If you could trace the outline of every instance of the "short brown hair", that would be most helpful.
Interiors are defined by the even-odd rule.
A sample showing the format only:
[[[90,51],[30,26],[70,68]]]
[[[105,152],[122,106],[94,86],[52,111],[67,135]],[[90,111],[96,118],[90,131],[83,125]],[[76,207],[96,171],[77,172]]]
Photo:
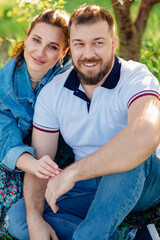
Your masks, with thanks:
[[[68,37],[69,39],[68,28],[69,16],[65,11],[57,9],[49,9],[34,17],[27,30],[27,36],[29,36],[31,32],[37,23],[41,23],[41,22],[49,24],[53,26],[56,26],[62,29],[64,36],[64,50],[68,48]],[[17,66],[21,66],[23,64],[24,60],[24,41],[20,41],[22,42],[18,42],[13,49],[12,56],[12,58],[18,54],[16,61]]]
[[[114,35],[114,21],[112,16],[106,9],[96,5],[89,5],[85,6],[83,4],[80,8],[75,10],[71,16],[69,22],[69,33],[72,25],[73,24],[77,25],[80,24],[86,24],[95,23],[101,21],[105,21],[107,22],[112,35]]]

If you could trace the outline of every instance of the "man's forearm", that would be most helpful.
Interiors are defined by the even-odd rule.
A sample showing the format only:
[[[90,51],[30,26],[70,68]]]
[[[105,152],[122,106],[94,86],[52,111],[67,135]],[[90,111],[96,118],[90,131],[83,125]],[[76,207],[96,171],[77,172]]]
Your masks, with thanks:
[[[75,182],[82,180],[89,179],[103,175],[121,172],[128,171],[136,167],[146,160],[152,153],[156,147],[156,141],[153,141],[153,138],[147,137],[147,133],[144,132],[144,137],[143,141],[140,135],[143,134],[139,132],[138,134],[130,131],[130,129],[126,128],[118,134],[111,140],[94,153],[82,159],[70,166],[66,170],[71,172],[75,177]],[[158,145],[158,140],[157,143]]]
[[[102,146],[99,150],[76,163],[70,169],[73,174],[75,172],[76,181],[87,179],[108,174],[116,173],[121,172],[128,171],[136,167],[146,160],[152,153],[156,148],[160,141],[160,104],[158,99],[150,96],[146,96],[139,99],[134,102],[130,107],[128,117],[128,126],[120,132],[107,143]]]

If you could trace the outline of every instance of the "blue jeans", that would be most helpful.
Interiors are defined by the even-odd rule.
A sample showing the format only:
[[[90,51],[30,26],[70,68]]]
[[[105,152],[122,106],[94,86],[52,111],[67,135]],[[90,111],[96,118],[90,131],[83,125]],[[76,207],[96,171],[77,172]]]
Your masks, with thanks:
[[[132,211],[139,211],[147,209],[160,202],[160,160],[154,152],[144,163],[130,171],[121,173],[106,175],[99,178],[77,182],[73,189],[59,198],[57,204],[59,207],[58,213],[54,214],[48,204],[45,204],[44,219],[52,226],[60,240],[108,240],[115,239],[114,236],[117,226],[121,223],[128,213]],[[9,209],[7,216],[9,226],[8,230],[15,238],[22,240],[27,240],[29,239],[25,213],[25,209],[24,200],[22,199]]]

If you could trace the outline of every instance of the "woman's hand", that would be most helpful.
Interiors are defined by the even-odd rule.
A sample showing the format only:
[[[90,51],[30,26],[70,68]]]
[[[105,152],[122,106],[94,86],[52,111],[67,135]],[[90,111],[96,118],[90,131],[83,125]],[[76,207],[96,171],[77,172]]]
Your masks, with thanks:
[[[62,171],[58,166],[49,156],[46,155],[44,156],[38,160],[35,161],[35,164],[34,171],[33,171],[36,176],[43,179],[47,179],[51,177],[55,177],[57,175]]]
[[[39,178],[43,179],[47,179],[51,177],[55,177],[57,175],[62,171],[58,166],[48,155],[44,155],[43,157],[38,160],[28,153],[23,153],[18,159],[16,165],[16,167],[27,173],[33,174]]]

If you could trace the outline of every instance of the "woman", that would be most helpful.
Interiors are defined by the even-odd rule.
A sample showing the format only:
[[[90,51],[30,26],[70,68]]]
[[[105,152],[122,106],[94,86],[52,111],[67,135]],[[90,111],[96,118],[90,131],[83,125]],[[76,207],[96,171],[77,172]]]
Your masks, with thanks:
[[[32,120],[35,101],[37,96],[44,85],[54,78],[54,76],[66,70],[71,66],[71,62],[68,57],[65,57],[64,62],[64,66],[62,66],[62,61],[68,50],[68,23],[69,17],[63,10],[47,10],[34,18],[29,27],[25,40],[17,45],[16,46],[13,51],[13,58],[4,65],[0,70],[0,78],[1,82],[0,95],[0,175],[0,238],[5,231],[5,228],[3,224],[3,220],[7,211],[11,205],[21,197],[22,191],[22,170],[36,175],[41,178],[46,178],[53,177],[61,171],[56,163],[48,160],[44,162],[43,158],[37,162],[34,157],[35,155],[34,149],[30,145],[30,140],[32,128]],[[27,155],[33,156],[33,158],[28,160]]]

